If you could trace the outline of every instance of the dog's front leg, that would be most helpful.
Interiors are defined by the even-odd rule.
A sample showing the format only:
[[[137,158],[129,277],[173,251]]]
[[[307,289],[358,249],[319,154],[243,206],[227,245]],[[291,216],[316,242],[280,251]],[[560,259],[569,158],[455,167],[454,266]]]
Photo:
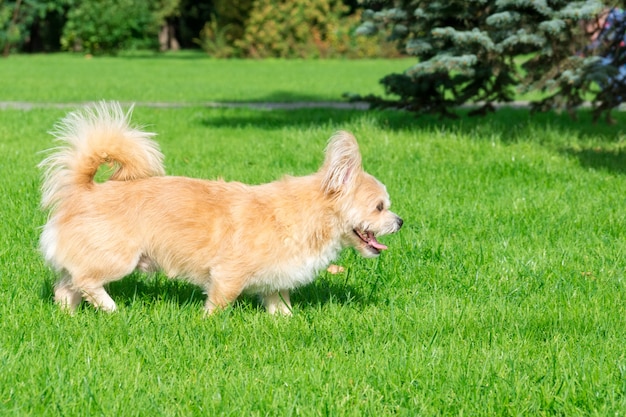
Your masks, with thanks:
[[[115,303],[113,300],[102,286],[93,285],[95,286],[81,286],[80,289],[83,297],[97,309],[108,312],[114,312],[117,308]]]
[[[206,291],[208,296],[205,305],[205,309],[206,315],[210,315],[215,312],[226,308],[230,303],[234,302],[241,293],[242,287],[238,283],[242,281],[237,279],[229,280],[224,280],[217,278],[214,276],[211,283]]]
[[[268,313],[273,314],[279,313],[283,315],[292,315],[292,307],[290,301],[290,297],[289,290],[281,290],[281,291],[266,295],[263,296],[263,301],[265,306]]]

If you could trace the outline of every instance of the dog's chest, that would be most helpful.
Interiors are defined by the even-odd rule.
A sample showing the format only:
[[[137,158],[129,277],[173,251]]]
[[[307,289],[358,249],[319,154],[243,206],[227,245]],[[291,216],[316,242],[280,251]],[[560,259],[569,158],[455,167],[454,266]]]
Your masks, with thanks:
[[[246,287],[246,292],[255,293],[270,293],[284,289],[293,289],[308,284],[314,280],[321,270],[325,269],[331,261],[335,259],[341,250],[341,244],[330,245],[317,255],[305,255],[299,258],[281,262],[267,267],[261,270],[250,279],[249,283]]]

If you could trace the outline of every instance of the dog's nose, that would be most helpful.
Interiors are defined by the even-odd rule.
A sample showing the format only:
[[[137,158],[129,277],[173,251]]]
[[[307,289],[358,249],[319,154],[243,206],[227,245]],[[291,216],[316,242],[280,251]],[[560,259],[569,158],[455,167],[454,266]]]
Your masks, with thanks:
[[[403,219],[399,217],[397,217],[398,230],[399,229],[402,227],[403,223]]]

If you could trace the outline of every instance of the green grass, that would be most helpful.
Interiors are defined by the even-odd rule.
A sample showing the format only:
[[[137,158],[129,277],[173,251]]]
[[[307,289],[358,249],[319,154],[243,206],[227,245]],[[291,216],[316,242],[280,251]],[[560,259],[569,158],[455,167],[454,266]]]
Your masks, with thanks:
[[[623,415],[626,411],[626,150],[623,113],[617,114],[619,126],[593,125],[585,111],[575,123],[565,115],[546,114],[531,118],[526,110],[504,109],[489,117],[444,121],[402,113],[325,110],[264,111],[193,107],[176,109],[137,107],[135,121],[157,132],[170,174],[260,183],[288,174],[303,175],[318,168],[326,138],[338,128],[353,130],[360,142],[366,169],[384,181],[406,226],[396,235],[383,238],[390,249],[375,260],[366,260],[347,249],[338,262],[348,270],[342,275],[321,274],[318,280],[293,294],[294,317],[269,317],[254,298],[244,297],[226,312],[204,320],[202,313],[203,296],[197,288],[177,281],[134,275],[108,288],[121,310],[109,316],[84,306],[72,318],[58,310],[51,300],[52,275],[37,252],[37,238],[46,216],[39,211],[39,152],[53,145],[47,132],[65,109],[0,110],[0,415],[148,415],[568,415]],[[55,93],[44,89],[42,98]]]
[[[87,58],[78,54],[32,55],[16,55],[0,61],[0,101],[77,102],[110,99],[125,101],[158,101],[192,103],[216,101],[284,101],[321,100],[340,101],[344,92],[363,94],[375,93],[382,94],[382,88],[378,83],[379,79],[391,72],[400,72],[408,68],[413,60],[408,59],[390,60],[375,59],[361,60],[222,60],[210,59],[203,53],[183,52],[164,56],[139,55],[120,57],[101,57]]]

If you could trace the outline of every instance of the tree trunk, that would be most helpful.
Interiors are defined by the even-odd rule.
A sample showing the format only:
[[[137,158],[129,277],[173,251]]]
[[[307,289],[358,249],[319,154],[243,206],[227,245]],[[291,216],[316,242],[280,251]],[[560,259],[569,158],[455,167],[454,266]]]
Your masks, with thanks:
[[[165,22],[162,26],[158,36],[159,40],[160,50],[165,51],[170,50],[177,51],[180,49],[180,45],[175,35],[175,27],[171,23]]]
[[[8,27],[8,33],[10,33],[11,29],[16,25],[18,14],[19,16],[19,9],[21,4],[21,0],[17,0],[15,4],[15,7],[11,21]],[[4,46],[3,55],[3,57],[7,57],[9,55],[10,51],[10,47],[9,36],[7,36],[7,38],[6,42]]]

